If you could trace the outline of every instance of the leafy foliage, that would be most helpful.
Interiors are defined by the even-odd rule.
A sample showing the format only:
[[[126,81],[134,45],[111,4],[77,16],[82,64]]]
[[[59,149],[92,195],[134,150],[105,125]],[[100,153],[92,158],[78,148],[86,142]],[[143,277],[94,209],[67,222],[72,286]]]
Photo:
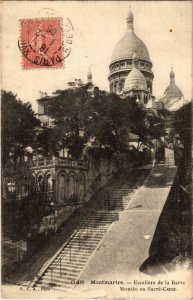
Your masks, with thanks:
[[[176,112],[175,113],[173,117],[174,131],[174,133],[179,134],[180,139],[185,148],[188,147],[188,149],[191,145],[192,127],[192,104],[191,102],[183,106]]]
[[[36,192],[32,190],[30,194],[19,201],[15,201],[9,204],[9,207],[4,207],[3,228],[6,233],[11,239],[15,240],[22,239],[26,240],[28,234],[31,234],[39,229],[43,216],[50,213],[50,209],[48,204],[46,204],[41,193],[36,191]],[[9,211],[12,206],[14,207],[14,213],[11,211]],[[8,220],[11,219],[11,222]]]
[[[11,92],[7,92],[3,90],[2,93],[2,105],[1,103],[2,114],[2,164],[6,163],[11,155],[15,160],[19,156],[23,155],[25,151],[25,148],[29,146],[32,147],[34,146],[36,128],[40,125],[39,121],[36,117],[34,111],[33,111],[30,103],[24,103],[20,100]]]
[[[154,115],[149,116],[142,106],[136,103],[136,98],[122,99],[117,94],[111,94],[98,90],[93,97],[88,93],[87,86],[82,86],[76,89],[70,89],[63,91],[55,91],[56,96],[53,102],[51,99],[48,107],[49,115],[55,119],[55,126],[52,130],[53,135],[55,135],[55,146],[57,150],[66,147],[74,158],[80,157],[85,143],[95,137],[95,144],[101,148],[109,147],[113,152],[128,150],[129,132],[139,136],[139,140],[143,143],[146,143],[149,137],[157,138],[163,134],[163,130],[158,126],[160,122],[160,117]],[[50,146],[50,151],[53,151]]]

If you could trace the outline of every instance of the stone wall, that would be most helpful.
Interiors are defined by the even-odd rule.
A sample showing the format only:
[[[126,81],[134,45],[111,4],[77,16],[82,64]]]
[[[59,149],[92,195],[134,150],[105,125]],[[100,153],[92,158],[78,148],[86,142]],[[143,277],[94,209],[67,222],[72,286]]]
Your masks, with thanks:
[[[114,174],[120,169],[127,169],[131,167],[132,163],[131,161],[129,162],[128,158],[124,155],[118,155],[114,154],[110,155],[102,154],[98,155],[90,154],[89,159],[89,168],[87,174],[87,192],[86,201],[89,201],[91,197],[95,194],[95,192],[105,185],[109,179],[111,179]]]

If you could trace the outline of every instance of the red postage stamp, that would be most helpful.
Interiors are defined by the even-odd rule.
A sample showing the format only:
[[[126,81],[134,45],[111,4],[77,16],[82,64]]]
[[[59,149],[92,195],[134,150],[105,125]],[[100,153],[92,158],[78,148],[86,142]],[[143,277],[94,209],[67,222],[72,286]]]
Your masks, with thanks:
[[[63,43],[62,20],[61,18],[43,18],[41,19],[28,19],[20,20],[21,30],[21,34],[19,43],[19,47],[23,55],[22,60],[23,68],[26,69],[43,68],[47,67],[52,68],[60,68],[64,66]]]

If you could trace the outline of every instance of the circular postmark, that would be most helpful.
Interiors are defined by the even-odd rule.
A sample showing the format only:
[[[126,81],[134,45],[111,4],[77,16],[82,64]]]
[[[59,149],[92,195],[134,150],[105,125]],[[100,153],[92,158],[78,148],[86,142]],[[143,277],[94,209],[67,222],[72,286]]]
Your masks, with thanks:
[[[32,68],[37,68],[52,67],[54,68],[63,67],[65,58],[70,54],[72,45],[73,35],[73,28],[72,24],[68,18],[65,19],[65,23],[62,18],[53,17],[51,18],[26,19],[20,20],[21,31],[21,35],[18,44],[20,50],[23,56],[23,66],[25,69]]]

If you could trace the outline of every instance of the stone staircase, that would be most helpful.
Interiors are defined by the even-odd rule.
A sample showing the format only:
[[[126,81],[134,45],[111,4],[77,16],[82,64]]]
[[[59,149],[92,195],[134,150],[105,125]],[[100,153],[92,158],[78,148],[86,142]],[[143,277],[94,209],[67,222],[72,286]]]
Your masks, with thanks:
[[[135,192],[143,183],[149,171],[145,170],[134,170],[124,181],[123,183],[111,192],[108,198],[108,201],[105,201],[100,209],[96,208],[90,212],[71,236],[69,240],[67,241],[41,270],[36,278],[29,286],[43,289],[48,287],[54,290],[65,291],[72,290],[75,286],[77,281],[80,277],[85,267],[89,262],[92,256],[101,242],[110,225],[117,219],[119,215],[118,211],[124,210]]]
[[[123,181],[125,181],[122,185],[113,191],[112,192],[107,199],[104,204],[104,209],[108,210],[109,211],[123,211],[127,206],[129,202],[138,188],[140,188],[145,180],[149,171],[147,170],[136,169]]]
[[[124,210],[127,206],[129,201],[135,193],[136,189],[132,189],[120,188],[113,191],[113,192],[109,197],[105,204],[105,209],[110,210],[116,210],[120,211]]]
[[[66,290],[72,289],[79,277],[81,272],[89,260],[99,244],[101,242],[104,235],[114,220],[117,213],[112,211],[96,210],[88,215],[87,217],[73,234],[69,240],[59,252],[51,261],[50,265],[44,270],[37,281],[32,283],[31,286],[38,288],[42,288],[49,287],[55,290],[68,291]]]

